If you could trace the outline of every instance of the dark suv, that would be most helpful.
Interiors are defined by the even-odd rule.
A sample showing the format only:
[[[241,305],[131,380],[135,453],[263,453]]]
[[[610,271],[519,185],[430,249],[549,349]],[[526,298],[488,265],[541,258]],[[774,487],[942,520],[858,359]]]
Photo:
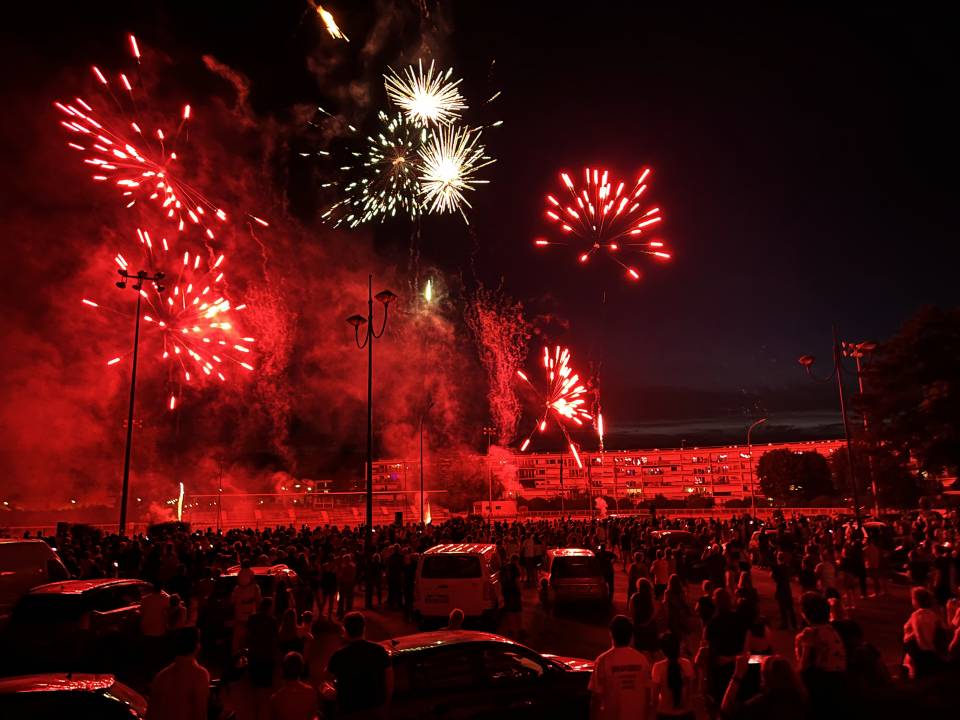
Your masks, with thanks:
[[[88,580],[68,580],[35,587],[22,597],[15,606],[5,639],[15,651],[6,653],[3,662],[5,666],[15,665],[13,671],[115,671],[123,668],[135,652],[139,631],[139,610],[141,598],[152,590],[147,582],[130,579],[92,579]]]
[[[587,717],[589,704],[588,680],[593,667],[592,661],[543,655],[503,637],[487,633],[467,631],[439,631],[410,635],[383,642],[392,659],[395,689],[390,711],[393,720],[439,717],[455,720],[482,718]]]

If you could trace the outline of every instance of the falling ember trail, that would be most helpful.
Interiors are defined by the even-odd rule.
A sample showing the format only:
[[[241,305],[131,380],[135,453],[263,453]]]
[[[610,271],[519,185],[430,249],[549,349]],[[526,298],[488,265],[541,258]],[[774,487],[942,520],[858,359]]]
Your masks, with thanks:
[[[338,26],[334,16],[321,5],[317,3],[316,8],[316,12],[328,33],[333,39],[340,39],[349,42],[349,38],[343,33]]]

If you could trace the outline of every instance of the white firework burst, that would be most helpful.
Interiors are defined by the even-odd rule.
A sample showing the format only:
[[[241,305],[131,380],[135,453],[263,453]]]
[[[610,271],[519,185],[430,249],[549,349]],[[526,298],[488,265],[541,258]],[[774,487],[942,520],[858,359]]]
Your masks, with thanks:
[[[390,100],[407,115],[408,119],[420,125],[445,125],[456,121],[467,106],[458,88],[461,79],[451,82],[452,67],[445,72],[435,72],[434,61],[430,63],[428,70],[424,73],[422,61],[418,60],[417,66],[408,66],[402,76],[391,68],[384,78],[386,91]]]
[[[461,126],[443,126],[433,132],[420,152],[420,189],[423,205],[427,212],[434,213],[459,212],[467,220],[462,206],[471,207],[463,192],[474,189],[475,185],[489,182],[474,177],[478,170],[494,162],[493,158],[486,155],[484,146],[480,142],[480,130]]]

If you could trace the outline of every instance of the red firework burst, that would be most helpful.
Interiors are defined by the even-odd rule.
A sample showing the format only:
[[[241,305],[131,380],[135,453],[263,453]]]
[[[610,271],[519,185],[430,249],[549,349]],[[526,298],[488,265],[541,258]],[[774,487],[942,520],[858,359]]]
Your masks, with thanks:
[[[227,382],[233,370],[238,368],[248,372],[254,371],[251,346],[256,339],[242,334],[237,325],[236,314],[245,310],[246,304],[234,305],[227,295],[224,271],[225,255],[212,256],[208,253],[179,252],[171,249],[165,238],[156,243],[148,232],[138,229],[139,246],[146,266],[164,271],[166,287],[162,290],[153,282],[140,290],[145,308],[142,316],[144,339],[154,338],[155,346],[146,348],[167,366],[170,386],[168,408],[174,410],[185,383]],[[128,312],[85,298],[83,304],[127,317]],[[120,270],[135,270],[124,255],[118,252],[112,260]],[[119,365],[126,355],[119,355],[107,361],[106,366]]]
[[[594,419],[585,409],[587,390],[569,364],[570,354],[568,349],[556,346],[552,355],[546,346],[543,350],[543,366],[548,385],[546,393],[541,394],[523,371],[518,370],[517,375],[538,394],[543,410],[535,427],[522,443],[520,448],[521,452],[526,451],[535,433],[545,431],[548,419],[552,418],[562,432],[579,467],[583,468],[578,451],[569,434],[566,425],[572,423],[577,426],[582,426],[586,422],[590,422]]]
[[[212,240],[215,236],[211,216],[220,222],[227,222],[226,212],[196,189],[179,179],[176,174],[179,165],[178,144],[192,115],[190,104],[184,104],[178,119],[163,127],[144,128],[140,107],[144,105],[143,100],[138,103],[135,87],[142,92],[142,83],[136,70],[132,73],[134,82],[127,73],[119,73],[117,83],[122,90],[118,96],[104,73],[96,66],[91,68],[100,88],[107,97],[101,97],[92,104],[77,96],[72,102],[54,102],[55,107],[67,116],[60,124],[75,136],[67,145],[84,156],[84,163],[93,168],[93,181],[115,185],[129,209],[142,199],[156,203],[163,217],[182,231],[189,224],[197,226]],[[129,35],[130,50],[139,67],[141,56],[136,37]],[[267,222],[250,214],[251,219],[266,226]]]
[[[623,262],[619,256],[622,251],[631,251],[654,256],[661,259],[670,259],[671,255],[665,250],[663,240],[648,239],[648,235],[663,221],[659,207],[643,205],[643,199],[651,171],[648,167],[642,171],[632,188],[628,190],[624,182],[611,179],[607,170],[585,168],[583,188],[577,188],[567,172],[560,172],[560,178],[569,198],[565,203],[552,194],[547,195],[546,218],[559,227],[566,239],[556,240],[537,238],[534,242],[536,246],[562,245],[575,247],[579,262],[586,264],[594,254],[602,252],[625,270],[630,278],[637,280],[641,275],[636,268]]]

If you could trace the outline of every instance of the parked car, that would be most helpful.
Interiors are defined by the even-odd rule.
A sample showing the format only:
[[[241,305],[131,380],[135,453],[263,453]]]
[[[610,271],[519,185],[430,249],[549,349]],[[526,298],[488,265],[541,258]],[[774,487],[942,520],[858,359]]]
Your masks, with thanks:
[[[593,661],[541,654],[501,636],[473,631],[437,631],[400,637],[382,643],[390,655],[393,667],[395,691],[391,705],[391,719],[402,720],[441,717],[451,720],[483,718],[587,717],[589,704],[588,680],[593,667]]]
[[[231,598],[241,567],[237,565],[228,568],[224,573],[215,579],[213,591],[204,609],[203,625],[206,630],[203,641],[206,648],[212,650],[210,646],[223,642],[228,634],[228,629],[233,625],[233,608]],[[276,564],[267,566],[254,566],[250,568],[263,597],[275,597],[278,588],[284,584],[292,588],[298,597],[304,590],[303,582],[296,572],[285,564]]]
[[[58,673],[0,678],[0,717],[16,720],[27,718],[31,720],[67,720],[73,718],[96,718],[100,720],[140,720],[146,717],[147,704],[144,698],[109,674]]]
[[[495,545],[475,543],[439,544],[423,552],[416,570],[414,598],[414,613],[422,622],[434,618],[446,618],[452,609],[460,608],[467,618],[481,617],[490,621],[502,605],[502,599]]]
[[[87,580],[68,580],[35,587],[22,597],[14,608],[5,636],[8,648],[16,648],[15,652],[5,652],[0,663],[16,672],[33,671],[39,672],[70,671],[95,672],[124,670],[136,653],[136,644],[139,637],[139,609],[142,596],[151,591],[151,586],[144,581],[128,579],[91,579]]]
[[[547,580],[550,599],[553,604],[580,602],[607,603],[609,599],[609,590],[599,561],[591,550],[577,548],[558,548],[548,550],[538,571],[538,586],[542,580]]]
[[[69,573],[54,549],[41,539],[16,539],[0,538],[0,618],[6,619],[16,602],[28,591],[32,588],[45,583],[69,578]]]
[[[669,530],[655,530],[650,533],[651,538],[655,541],[661,542],[668,547],[674,548],[680,545],[689,546],[696,544],[695,536],[691,532],[684,530],[671,529]]]

